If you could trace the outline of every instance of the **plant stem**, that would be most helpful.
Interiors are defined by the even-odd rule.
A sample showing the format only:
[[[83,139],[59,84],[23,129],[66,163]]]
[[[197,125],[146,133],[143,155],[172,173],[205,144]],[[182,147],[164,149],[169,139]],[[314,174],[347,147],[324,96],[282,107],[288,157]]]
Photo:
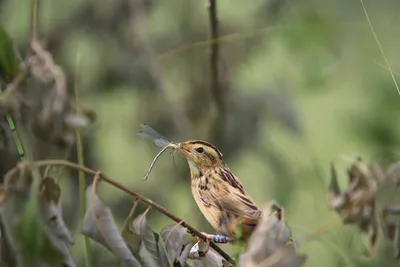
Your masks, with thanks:
[[[23,162],[26,160],[24,150],[21,142],[17,133],[14,121],[11,116],[12,115],[6,115],[6,119],[13,136],[14,141],[18,154],[20,158],[21,162]]]
[[[374,29],[368,14],[365,6],[363,0],[360,0],[361,5],[364,12],[365,16],[370,28],[375,40],[382,55],[390,74],[398,93],[400,96],[400,89],[395,78],[391,67],[387,58],[385,54],[382,46]]]
[[[79,183],[80,209],[80,216],[83,221],[86,211],[86,195],[85,197],[86,186],[85,173],[81,170],[78,171]],[[84,166],[83,147],[81,134],[80,134],[79,130],[75,130],[76,136],[77,159],[79,166]],[[84,240],[84,244],[85,266],[88,267],[92,267],[91,246],[89,238],[87,236],[83,236]],[[75,66],[75,72],[74,93],[75,101],[78,102],[78,79],[79,59],[79,54],[77,54]],[[79,111],[77,107],[76,112],[77,116],[79,116]]]

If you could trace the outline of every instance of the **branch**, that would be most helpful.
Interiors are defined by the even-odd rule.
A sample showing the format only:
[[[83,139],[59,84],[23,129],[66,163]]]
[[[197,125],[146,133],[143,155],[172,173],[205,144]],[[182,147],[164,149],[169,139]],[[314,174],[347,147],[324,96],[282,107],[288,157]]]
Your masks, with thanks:
[[[210,26],[211,36],[210,48],[211,52],[210,57],[210,85],[211,93],[215,102],[216,107],[218,111],[217,116],[215,120],[214,125],[211,129],[213,138],[217,144],[222,145],[223,138],[225,129],[224,124],[226,111],[225,110],[225,103],[223,91],[220,85],[219,68],[219,44],[218,40],[219,36],[218,24],[217,9],[217,0],[208,0],[208,5]]]
[[[206,242],[207,240],[205,236],[199,231],[185,222],[185,221],[176,216],[160,205],[145,197],[133,191],[109,177],[102,173],[81,165],[65,160],[42,160],[40,161],[31,162],[27,162],[18,165],[12,169],[8,171],[4,177],[4,186],[5,192],[8,192],[9,184],[12,180],[13,176],[17,173],[24,167],[30,166],[34,167],[61,166],[67,167],[81,171],[92,175],[92,180],[95,175],[99,175],[101,179],[115,187],[123,191],[157,210],[174,221],[180,224],[188,229],[188,232],[200,238]],[[236,264],[232,258],[213,242],[210,242],[210,246],[220,254],[223,258],[229,262],[234,265]]]
[[[38,5],[38,0],[31,0],[31,12],[30,35],[30,39],[32,40],[36,40],[37,38],[37,29]]]
[[[218,28],[218,24],[216,0],[209,0],[209,7],[208,5],[209,13],[210,26],[211,34],[211,38],[212,42],[210,44],[211,53],[210,58],[210,63],[211,85],[211,90],[215,100],[218,107],[219,108],[223,107],[223,99],[222,94],[219,87],[219,70],[218,66],[219,56],[219,43],[212,40],[217,40],[219,35]]]

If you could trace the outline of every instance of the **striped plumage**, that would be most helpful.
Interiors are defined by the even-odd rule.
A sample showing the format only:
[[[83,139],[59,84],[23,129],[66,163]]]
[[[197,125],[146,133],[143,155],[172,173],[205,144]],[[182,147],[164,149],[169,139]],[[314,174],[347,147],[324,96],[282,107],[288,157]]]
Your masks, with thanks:
[[[224,161],[222,153],[213,145],[205,141],[197,140],[193,140],[177,144],[176,150],[187,159],[190,168],[191,176],[191,187],[194,198],[199,208],[209,223],[220,233],[225,235],[231,239],[235,239],[235,233],[238,226],[242,228],[242,236],[245,241],[248,238],[256,226],[262,211],[258,208],[241,183],[233,174],[230,169]]]

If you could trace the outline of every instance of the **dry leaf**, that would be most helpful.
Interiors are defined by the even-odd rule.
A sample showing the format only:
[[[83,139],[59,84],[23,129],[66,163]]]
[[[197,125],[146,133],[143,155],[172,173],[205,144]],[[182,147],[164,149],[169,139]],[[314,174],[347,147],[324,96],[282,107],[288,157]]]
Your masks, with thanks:
[[[275,201],[271,201],[266,207],[259,223],[250,238],[245,253],[241,255],[239,264],[240,266],[253,267],[297,267],[302,265],[305,260],[305,256],[297,254],[295,247],[292,243],[287,244],[291,239],[291,232],[286,222],[284,221],[283,210]]]
[[[187,228],[180,226],[182,225],[173,224],[172,225],[168,225],[161,230],[161,236],[165,244],[168,255],[173,264],[178,262],[183,266],[182,262],[182,258],[181,258],[185,243],[186,240]],[[185,259],[183,262],[187,261]]]
[[[86,191],[86,199],[87,203],[86,212],[82,226],[81,232],[82,234],[91,238],[110,250],[118,259],[125,263],[126,266],[135,267],[140,267],[142,266],[138,260],[134,257],[122,238],[117,229],[111,212],[110,208],[106,206],[96,194],[94,195],[94,199],[91,199],[92,186],[89,186]]]
[[[375,205],[375,199],[378,187],[378,186],[384,179],[382,173],[376,165],[368,165],[362,162],[361,158],[359,156],[352,161],[347,171],[348,177],[348,186],[344,191],[340,191],[337,180],[337,173],[332,163],[331,168],[331,184],[328,193],[328,199],[332,208],[339,214],[345,224],[356,224],[360,231],[366,233],[371,230],[372,232],[370,236],[370,248],[363,254],[369,257],[373,256],[373,251],[376,244],[378,229],[378,224]]]

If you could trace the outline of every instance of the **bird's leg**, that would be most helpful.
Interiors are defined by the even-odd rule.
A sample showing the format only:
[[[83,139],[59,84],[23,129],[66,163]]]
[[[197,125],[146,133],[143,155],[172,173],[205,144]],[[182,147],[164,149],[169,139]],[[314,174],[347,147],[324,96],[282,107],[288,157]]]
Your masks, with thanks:
[[[209,245],[211,241],[215,242],[216,243],[226,243],[230,241],[231,241],[235,240],[231,238],[221,234],[211,234],[203,232],[200,233],[206,237],[206,241],[199,237],[197,237],[199,243],[200,242],[205,242],[205,246],[204,251],[201,252],[202,255],[205,256],[209,249]]]
[[[225,243],[235,240],[231,238],[221,234],[211,234],[203,232],[201,232],[207,239],[209,242],[212,241],[215,243]]]

